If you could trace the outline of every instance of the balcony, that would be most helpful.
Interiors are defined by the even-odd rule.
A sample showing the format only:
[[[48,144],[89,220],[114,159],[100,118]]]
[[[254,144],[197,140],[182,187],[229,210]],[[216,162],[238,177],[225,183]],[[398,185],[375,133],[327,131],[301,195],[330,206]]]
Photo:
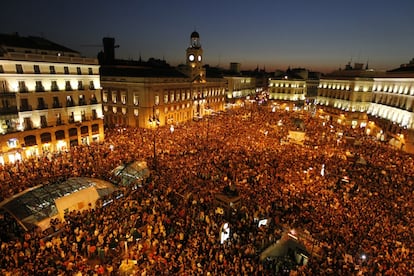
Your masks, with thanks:
[[[86,100],[79,100],[79,104],[78,102],[79,106],[83,106],[88,104],[87,103]]]
[[[35,89],[36,92],[45,92],[45,90],[43,86],[36,86]]]
[[[21,105],[20,108],[20,112],[31,111],[33,110],[31,105]]]
[[[38,104],[37,109],[38,110],[43,110],[48,109],[48,105],[46,104]]]
[[[58,101],[57,103],[53,103],[52,108],[62,108],[62,106]]]
[[[6,115],[17,114],[18,112],[17,106],[12,106],[14,107],[6,107],[0,108],[0,115]]]
[[[28,93],[29,91],[28,87],[24,86],[25,87],[19,87],[19,92],[22,93]]]

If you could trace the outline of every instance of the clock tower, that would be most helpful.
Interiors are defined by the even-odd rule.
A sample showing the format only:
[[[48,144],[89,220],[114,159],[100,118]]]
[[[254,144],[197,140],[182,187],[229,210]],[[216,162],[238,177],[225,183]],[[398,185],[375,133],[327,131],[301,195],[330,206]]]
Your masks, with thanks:
[[[194,30],[191,34],[190,39],[190,46],[187,48],[186,53],[186,63],[189,68],[189,74],[192,80],[195,81],[204,81],[205,79],[205,71],[202,67],[203,63],[202,64],[203,58],[203,50],[201,46],[199,33],[195,31]]]

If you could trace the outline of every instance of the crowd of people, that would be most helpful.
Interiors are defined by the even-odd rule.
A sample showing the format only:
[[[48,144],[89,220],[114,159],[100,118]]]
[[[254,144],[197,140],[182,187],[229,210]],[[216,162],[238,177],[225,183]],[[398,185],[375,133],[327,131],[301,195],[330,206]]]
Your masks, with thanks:
[[[68,213],[63,221],[56,221],[53,225],[55,235],[48,236],[40,231],[29,232],[11,241],[2,240],[0,255],[1,273],[8,275],[274,275],[275,265],[259,258],[265,248],[280,238],[284,231],[307,233],[303,237],[311,256],[307,264],[293,269],[290,273],[301,275],[414,275],[414,262],[413,207],[414,163],[413,156],[393,148],[365,134],[364,128],[351,128],[304,111],[271,110],[264,105],[254,110],[236,109],[215,113],[200,120],[175,125],[174,130],[167,126],[151,130],[122,127],[106,130],[104,142],[87,146],[78,146],[61,153],[5,165],[0,168],[1,198],[5,199],[32,186],[78,176],[87,176],[109,180],[111,170],[117,166],[136,160],[145,160],[154,171],[143,188],[120,187],[110,204],[81,212],[75,211]],[[241,207],[236,214],[227,215],[217,212],[213,197],[229,186],[236,188],[241,200]],[[288,139],[291,130],[305,131],[305,140],[299,143]],[[221,244],[219,237],[221,228],[226,221],[230,226],[230,238]],[[258,227],[257,219],[268,218],[267,225]],[[351,137],[359,143],[351,143],[344,137]]]

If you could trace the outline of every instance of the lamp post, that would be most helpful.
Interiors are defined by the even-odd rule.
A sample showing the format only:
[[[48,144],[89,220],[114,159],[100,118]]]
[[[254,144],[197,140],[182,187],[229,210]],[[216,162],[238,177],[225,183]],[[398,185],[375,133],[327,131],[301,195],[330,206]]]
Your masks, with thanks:
[[[160,124],[158,116],[155,109],[155,105],[153,106],[152,115],[149,120],[150,124],[152,125],[154,129],[153,142],[153,149],[154,167],[155,171],[157,171],[157,162],[156,143],[156,130],[158,125]]]

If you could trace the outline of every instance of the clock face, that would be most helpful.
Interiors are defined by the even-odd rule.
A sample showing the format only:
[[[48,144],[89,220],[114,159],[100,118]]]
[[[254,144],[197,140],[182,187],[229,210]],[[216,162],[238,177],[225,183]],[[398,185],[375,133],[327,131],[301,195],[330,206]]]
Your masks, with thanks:
[[[201,61],[202,59],[201,55],[198,55],[198,61]]]
[[[190,54],[188,57],[189,61],[194,61],[195,58],[193,54]]]

